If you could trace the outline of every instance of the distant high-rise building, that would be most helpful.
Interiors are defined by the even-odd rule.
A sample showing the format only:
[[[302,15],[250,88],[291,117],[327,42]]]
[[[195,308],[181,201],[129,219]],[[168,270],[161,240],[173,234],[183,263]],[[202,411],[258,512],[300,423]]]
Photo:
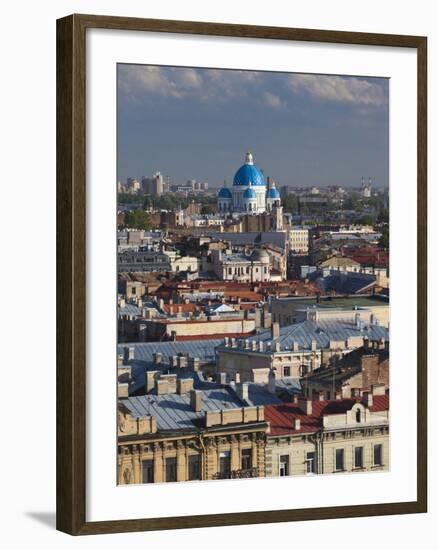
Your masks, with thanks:
[[[362,176],[361,189],[361,194],[363,198],[370,198],[372,189],[371,178],[368,179],[368,183],[366,185],[364,179]]]
[[[159,172],[156,172],[153,176],[149,177],[142,177],[142,188],[144,193],[149,194],[153,196],[161,196],[164,191],[165,184],[163,175]]]
[[[126,189],[127,187],[127,192],[133,194],[138,193],[141,187],[140,183],[137,179],[129,177],[127,179]]]

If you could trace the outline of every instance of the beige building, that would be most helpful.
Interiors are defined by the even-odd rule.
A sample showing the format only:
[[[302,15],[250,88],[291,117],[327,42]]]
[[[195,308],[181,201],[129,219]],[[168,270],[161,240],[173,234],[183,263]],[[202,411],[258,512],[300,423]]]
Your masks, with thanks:
[[[169,258],[170,266],[170,270],[173,272],[187,271],[194,272],[198,271],[200,266],[200,259],[196,257],[188,256],[180,256],[179,252],[167,250],[163,250],[163,253]]]
[[[389,469],[389,396],[378,391],[365,393],[361,397],[331,401],[320,400],[316,401],[300,398],[293,403],[278,405],[268,405],[265,409],[266,419],[269,425],[266,447],[266,476],[279,476],[321,474],[332,474],[346,472],[380,471]]]
[[[139,337],[140,341],[153,340],[180,340],[187,339],[223,337],[225,335],[231,335],[238,337],[252,334],[255,330],[256,326],[256,315],[246,310],[244,311],[237,311],[231,314],[214,317],[208,317],[203,314],[195,318],[188,318],[177,315],[174,317],[146,319],[139,322]]]
[[[193,379],[176,379],[176,375],[161,375],[152,380],[155,386],[153,394],[119,400],[118,423],[118,484],[130,484],[259,477],[265,477],[265,433],[267,428],[263,407],[248,407],[227,389],[220,387],[210,390],[193,390]]]
[[[212,250],[211,255],[213,270],[219,279],[226,281],[249,282],[261,282],[270,281],[271,275],[271,262],[270,257],[267,251],[263,249],[256,249],[249,255],[235,252],[218,250]]]
[[[289,249],[292,253],[296,254],[307,255],[309,250],[309,229],[305,227],[292,226],[288,231]]]
[[[368,296],[328,297],[301,297],[273,298],[271,304],[271,312],[273,322],[277,322],[282,326],[288,325],[305,320],[355,320],[359,314],[359,319],[367,323],[377,323],[384,327],[389,327],[390,311],[389,301],[388,297],[378,295]]]
[[[252,382],[269,384],[272,377],[277,379],[302,377],[321,367],[329,368],[334,358],[339,358],[355,349],[363,346],[365,340],[382,341],[384,347],[389,337],[388,330],[384,327],[373,324],[363,324],[357,321],[343,320],[317,321],[308,320],[280,328],[277,322],[272,324],[272,329],[244,339],[225,338],[224,343],[216,348],[217,364],[218,371],[227,373],[230,379],[242,382]]]

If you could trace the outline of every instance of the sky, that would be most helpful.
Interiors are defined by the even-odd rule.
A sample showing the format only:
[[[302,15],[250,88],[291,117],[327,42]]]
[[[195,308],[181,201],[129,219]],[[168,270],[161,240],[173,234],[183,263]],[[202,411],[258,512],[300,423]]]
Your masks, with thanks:
[[[212,69],[119,64],[118,72],[118,179],[123,182],[128,177],[142,178],[158,171],[171,177],[172,183],[182,184],[189,180],[208,181],[211,186],[231,185],[234,174],[243,163],[246,151],[252,151],[257,168],[280,185],[324,187],[328,185],[360,186],[362,176],[367,180],[371,177],[374,187],[387,187],[389,177],[389,80],[382,78]]]

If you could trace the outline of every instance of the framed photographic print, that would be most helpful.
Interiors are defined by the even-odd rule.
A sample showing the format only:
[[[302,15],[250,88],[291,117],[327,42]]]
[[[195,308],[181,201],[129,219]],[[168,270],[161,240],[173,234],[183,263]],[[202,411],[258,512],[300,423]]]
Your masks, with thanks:
[[[57,21],[57,528],[74,535],[426,512],[427,508],[426,364],[426,236],[427,94],[425,37],[81,15],[73,15]]]

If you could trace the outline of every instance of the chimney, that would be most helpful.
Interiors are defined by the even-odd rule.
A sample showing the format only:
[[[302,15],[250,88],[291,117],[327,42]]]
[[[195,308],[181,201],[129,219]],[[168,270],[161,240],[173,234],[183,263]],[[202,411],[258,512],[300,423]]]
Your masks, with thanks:
[[[371,386],[372,394],[373,396],[384,395],[386,394],[385,384],[374,384]]]
[[[302,398],[304,397],[299,397],[298,401],[298,405],[301,410],[307,415],[312,415],[312,402],[310,399]]]
[[[224,340],[224,346],[227,347],[229,346],[229,341],[230,341],[229,337],[225,337]]]
[[[316,340],[312,339],[311,342],[311,351],[316,351],[317,347],[317,345]]]
[[[217,382],[222,385],[226,385],[227,383],[227,373],[223,372],[219,372],[217,376]]]
[[[153,353],[153,364],[156,365],[161,364],[162,360],[162,354],[158,352],[154,352],[156,353]]]
[[[292,396],[292,403],[294,404],[298,404],[298,394],[294,393]]]
[[[293,346],[292,347],[294,352],[300,351],[299,350],[299,343],[297,342],[293,342]]]
[[[264,350],[264,345],[263,341],[259,341],[259,352],[263,352]]]
[[[270,369],[268,377],[268,392],[275,395],[276,391],[276,380],[275,371],[272,369]]]
[[[325,395],[323,390],[320,390],[318,396],[319,401],[324,401],[325,399]]]
[[[155,381],[155,391],[157,395],[161,395],[168,394],[169,392],[169,382],[167,379],[163,379],[157,378]]]
[[[160,298],[158,303],[159,309],[161,309],[162,310],[164,306],[164,300],[161,298]]]
[[[239,398],[243,401],[247,401],[249,398],[249,384],[246,382],[239,384],[237,387]]]
[[[373,395],[372,393],[367,391],[363,393],[363,401],[364,405],[368,407],[372,407],[373,405]]]
[[[280,330],[279,323],[277,322],[273,322],[272,325],[271,332],[272,330],[272,338],[278,338],[280,335]]]
[[[125,363],[129,361],[134,359],[135,352],[133,347],[124,347],[124,361]]]
[[[195,372],[199,370],[200,366],[200,359],[197,357],[193,357],[189,358],[189,365]]]
[[[120,398],[128,398],[129,396],[129,384],[127,383],[121,383],[119,382],[117,386],[117,397]]]
[[[153,389],[155,385],[155,379],[158,375],[158,371],[147,371],[146,374],[146,393],[147,393]]]
[[[294,418],[293,421],[293,429],[296,430],[300,430],[301,426],[301,422],[299,418]]]
[[[182,378],[177,380],[177,393],[181,395],[181,394],[185,394],[190,392],[193,388],[193,379],[191,378],[186,378],[184,379]]]
[[[190,390],[190,405],[191,409],[195,412],[201,412],[202,408],[202,391],[201,391],[194,389]]]
[[[337,400],[341,400],[342,398],[342,391],[338,390],[335,393],[335,399]]]

